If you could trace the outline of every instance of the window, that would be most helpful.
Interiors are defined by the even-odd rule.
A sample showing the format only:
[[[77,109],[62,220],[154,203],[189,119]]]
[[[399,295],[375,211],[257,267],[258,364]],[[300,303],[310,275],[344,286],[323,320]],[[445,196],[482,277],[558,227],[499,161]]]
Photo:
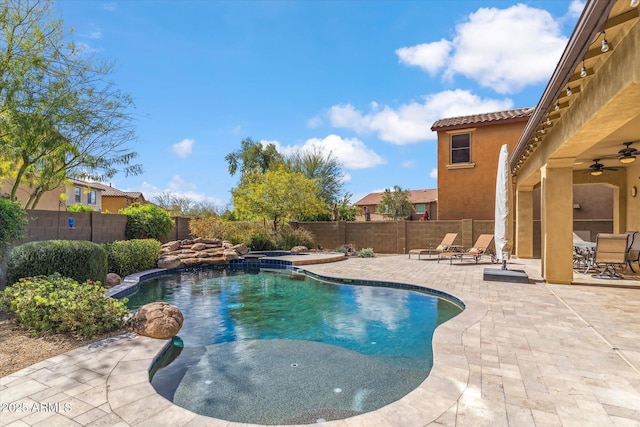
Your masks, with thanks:
[[[74,202],[77,203],[81,203],[81,189],[78,187],[74,187]]]
[[[424,204],[416,204],[415,206],[415,210],[417,214],[424,214],[424,213],[426,209],[426,205]]]
[[[466,133],[467,134],[457,134],[451,135],[451,164],[462,163],[470,163],[470,134]]]
[[[87,204],[95,205],[96,203],[96,191],[92,190],[87,193]]]

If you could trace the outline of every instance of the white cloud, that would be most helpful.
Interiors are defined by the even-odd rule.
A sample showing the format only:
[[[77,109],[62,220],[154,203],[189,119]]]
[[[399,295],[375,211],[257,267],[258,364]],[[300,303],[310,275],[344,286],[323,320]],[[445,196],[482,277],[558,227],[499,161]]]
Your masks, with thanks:
[[[483,112],[500,111],[514,107],[511,99],[484,99],[465,90],[452,90],[426,96],[422,102],[412,102],[401,105],[395,109],[388,106],[381,107],[377,106],[367,113],[356,110],[352,104],[331,106],[327,113],[333,127],[350,129],[359,134],[375,132],[380,139],[394,144],[402,145],[436,138],[436,134],[430,129],[435,121],[444,117],[452,117]]]
[[[524,4],[518,4],[505,9],[491,8],[480,8],[455,28],[455,35],[451,41],[443,39],[437,42],[425,43],[397,49],[396,53],[402,63],[412,66],[418,66],[432,75],[442,69],[444,80],[451,80],[457,75],[462,75],[502,94],[517,93],[527,86],[544,82],[549,78],[567,42],[567,38],[561,33],[561,19],[557,20],[546,10],[530,7]],[[570,14],[580,9],[580,2],[576,0],[571,4]]]
[[[303,145],[283,146],[277,141],[259,141],[264,145],[272,143],[276,146],[277,150],[285,155],[290,155],[301,150],[311,150],[316,148],[326,155],[330,153],[337,158],[338,161],[343,164],[345,168],[352,169],[361,169],[374,167],[386,163],[385,159],[366,146],[363,142],[355,138],[343,138],[335,134],[331,134],[322,139],[316,138],[308,139]]]
[[[445,78],[460,74],[477,81],[481,85],[492,89],[499,93],[517,93],[528,85],[541,83],[549,78],[567,42],[567,38],[561,34],[561,26],[547,11],[530,7],[523,4],[518,4],[506,9],[482,8],[470,15],[468,21],[456,26],[456,35],[453,41],[454,53],[445,73]]]
[[[437,168],[433,168],[430,172],[429,176],[434,179],[437,179],[438,177],[438,170]]]
[[[323,122],[322,118],[318,117],[314,117],[308,120],[307,121],[307,126],[310,128],[316,128],[322,125],[324,123]]]
[[[102,7],[104,8],[102,9],[109,11],[113,11],[117,10],[117,6],[116,3],[103,3]]]
[[[415,167],[416,162],[413,160],[402,161],[402,167],[405,168],[411,168]]]
[[[582,13],[584,9],[586,2],[582,0],[572,0],[572,1],[569,6],[568,15],[569,17],[574,18],[578,18]]]
[[[164,188],[161,188],[148,182],[144,181],[139,189],[131,190],[132,189],[122,191],[141,191],[143,194],[146,200],[153,200],[154,197],[159,194],[168,192],[175,195],[185,197],[197,203],[205,203],[220,207],[225,206],[227,202],[204,194],[197,191],[197,185],[186,181],[178,175],[174,175]]]
[[[400,48],[395,51],[399,58],[400,62],[410,66],[416,66],[427,72],[431,75],[435,75],[446,63],[452,46],[451,42],[442,38],[439,42],[425,43],[410,47],[406,47]]]
[[[193,147],[195,140],[187,138],[177,143],[172,145],[172,150],[177,156],[181,158],[185,158],[191,155]]]
[[[352,175],[348,173],[344,172],[340,179],[341,184],[342,183],[344,183],[351,182],[352,178]]]

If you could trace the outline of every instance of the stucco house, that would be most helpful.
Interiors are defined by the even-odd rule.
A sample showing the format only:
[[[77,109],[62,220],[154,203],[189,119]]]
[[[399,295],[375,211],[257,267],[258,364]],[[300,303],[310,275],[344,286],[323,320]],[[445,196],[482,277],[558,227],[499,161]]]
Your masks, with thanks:
[[[511,110],[441,119],[432,124],[431,130],[438,133],[438,190],[437,219],[442,220],[474,219],[481,220],[494,219],[494,213],[496,170],[500,148],[504,143],[509,145],[509,153],[513,151],[534,108],[521,108]]]
[[[102,190],[94,183],[71,179],[64,183],[54,190],[46,191],[41,197],[36,207],[39,210],[65,210],[67,206],[75,204],[82,204],[88,206],[97,211],[102,211]],[[23,205],[27,202],[33,190],[25,185],[20,185],[16,194],[16,199]],[[10,179],[6,179],[2,181],[1,192],[9,194],[13,185],[14,181]],[[60,196],[66,194],[66,200]]]
[[[128,207],[135,203],[147,203],[142,192],[130,192],[117,189],[111,186],[111,184],[108,185],[100,183],[92,183],[101,190],[102,198],[102,212],[117,213],[121,209]]]
[[[515,186],[516,254],[520,258],[534,257],[534,212],[536,204],[540,206],[541,226],[540,236],[542,275],[547,282],[571,283],[574,278],[572,265],[574,208],[573,189],[576,184],[583,186],[603,185],[612,190],[613,233],[622,233],[628,230],[640,230],[640,198],[637,191],[640,185],[640,133],[640,25],[638,6],[629,0],[588,0],[564,51],[537,105],[531,114],[510,158],[510,167]]]
[[[418,190],[409,190],[410,194],[409,199],[413,205],[413,211],[409,220],[419,220],[423,218],[426,210],[430,219],[434,220],[438,218],[437,206],[438,202],[438,189],[422,189]],[[357,217],[357,221],[365,221],[363,212],[366,206],[370,213],[370,220],[375,221],[387,219],[384,216],[376,213],[377,205],[381,203],[383,192],[374,192],[367,195],[354,204],[359,208],[359,213]]]

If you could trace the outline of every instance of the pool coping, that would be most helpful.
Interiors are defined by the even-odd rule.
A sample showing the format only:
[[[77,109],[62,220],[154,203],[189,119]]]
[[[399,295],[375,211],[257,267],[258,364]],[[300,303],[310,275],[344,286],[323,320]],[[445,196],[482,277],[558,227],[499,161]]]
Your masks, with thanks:
[[[400,399],[379,409],[352,417],[323,423],[328,426],[362,426],[425,425],[437,419],[457,402],[468,384],[470,371],[462,337],[467,328],[479,322],[488,310],[488,306],[481,301],[466,295],[464,300],[437,286],[406,285],[409,287],[449,297],[464,303],[464,311],[441,325],[435,330],[432,342],[433,350],[433,364],[430,374],[418,387]],[[137,424],[144,421],[145,425],[161,424],[226,426],[230,427],[256,425],[223,420],[197,414],[176,405],[158,394],[150,383],[150,370],[170,346],[172,340],[160,340],[139,336],[132,340],[133,348],[117,364],[107,379],[107,399],[113,411],[129,424]],[[129,276],[125,280],[129,289],[138,286],[140,280],[172,272],[192,269],[177,269],[171,270],[155,269]],[[325,277],[300,269],[311,276]],[[394,282],[373,282],[380,283],[390,284]],[[121,288],[113,292],[123,292]],[[326,276],[330,280],[336,279]]]

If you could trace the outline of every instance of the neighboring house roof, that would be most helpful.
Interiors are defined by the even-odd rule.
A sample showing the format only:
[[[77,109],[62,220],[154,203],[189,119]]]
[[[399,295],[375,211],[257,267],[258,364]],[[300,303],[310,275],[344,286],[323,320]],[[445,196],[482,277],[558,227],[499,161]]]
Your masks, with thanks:
[[[92,188],[95,189],[102,190],[102,186],[98,183],[92,182],[83,181],[75,179],[71,179],[68,181],[70,181],[75,185]]]
[[[131,199],[137,199],[142,198],[144,201],[144,198],[141,192],[130,192],[124,191],[114,188],[110,185],[94,182],[86,182],[72,179],[71,181],[76,184],[88,186],[101,190],[102,197],[123,197]]]
[[[437,189],[422,189],[420,190],[410,190],[410,194],[409,199],[412,204],[423,203],[428,203],[437,201]],[[383,192],[377,192],[369,194],[354,204],[357,206],[376,205],[380,204],[382,198]]]
[[[441,119],[437,121],[432,125],[431,130],[434,131],[448,129],[446,130],[460,129],[472,126],[482,126],[494,124],[497,122],[503,123],[508,122],[527,121],[535,109],[532,107],[495,112]]]

